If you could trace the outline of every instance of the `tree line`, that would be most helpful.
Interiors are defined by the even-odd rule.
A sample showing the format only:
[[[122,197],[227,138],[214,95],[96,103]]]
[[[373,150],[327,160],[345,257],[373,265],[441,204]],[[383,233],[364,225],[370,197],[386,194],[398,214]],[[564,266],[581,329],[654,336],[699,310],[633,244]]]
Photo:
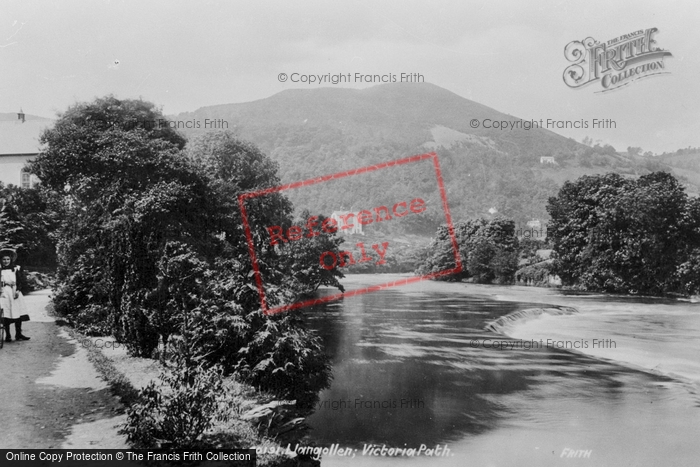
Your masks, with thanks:
[[[458,251],[454,251],[449,229],[446,225],[440,226],[428,249],[422,263],[416,271],[421,275],[426,275],[457,268],[457,255],[462,265],[461,271],[453,274],[438,277],[438,279],[451,281],[469,279],[476,282],[510,284],[517,269],[520,249],[518,239],[515,234],[515,222],[511,219],[497,217],[493,219],[479,218],[456,222],[454,226],[454,234]]]
[[[644,295],[700,295],[700,199],[688,196],[682,184],[668,172],[654,172],[634,179],[615,173],[583,177],[564,183],[557,195],[549,198],[547,208],[550,218],[547,228],[547,244],[553,249],[552,262],[528,265],[533,272],[544,276],[557,274],[561,279],[562,285],[585,290]],[[515,237],[513,221],[505,218],[473,219],[455,223],[454,231],[463,267],[461,272],[442,278],[446,280],[469,279],[480,282],[512,283],[519,259],[534,258],[535,249],[544,247],[540,242],[520,241]],[[438,230],[417,272],[427,274],[454,268],[456,263],[448,228],[443,225]]]

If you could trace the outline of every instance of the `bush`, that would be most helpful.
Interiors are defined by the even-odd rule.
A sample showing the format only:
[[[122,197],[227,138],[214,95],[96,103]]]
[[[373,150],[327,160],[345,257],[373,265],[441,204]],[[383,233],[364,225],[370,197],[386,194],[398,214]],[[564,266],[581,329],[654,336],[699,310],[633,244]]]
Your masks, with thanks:
[[[293,310],[267,318],[256,312],[257,328],[246,346],[240,349],[240,360],[236,367],[236,372],[245,381],[261,390],[270,392],[281,398],[288,400],[295,400],[298,408],[310,410],[318,399],[318,391],[330,387],[331,367],[329,358],[324,354],[320,338],[301,327],[300,319]]]
[[[210,446],[203,445],[202,436],[221,415],[220,405],[225,399],[220,369],[216,367],[207,368],[200,363],[186,362],[181,358],[173,369],[160,374],[161,385],[152,382],[139,392],[139,400],[128,409],[126,426],[120,433],[125,434],[134,448],[141,449],[166,448],[171,449],[204,449]]]
[[[502,250],[497,252],[492,258],[489,264],[494,276],[494,281],[500,284],[509,284],[513,282],[518,263],[518,253],[515,251],[504,251]]]
[[[517,283],[535,286],[545,286],[549,285],[549,276],[554,274],[554,270],[553,261],[544,261],[539,263],[533,264],[520,269],[515,272],[515,279]]]
[[[258,308],[247,312],[258,303],[257,289],[250,283],[250,274],[242,263],[230,260],[219,261],[210,270],[181,244],[169,244],[165,249],[167,253],[159,263],[158,286],[143,303],[149,304],[147,309],[141,316],[147,317],[148,323],[143,323],[138,329],[154,329],[161,333],[166,354],[181,354],[179,343],[184,335],[191,344],[189,351],[206,365],[220,367],[225,375],[236,373],[240,380],[283,399],[295,400],[301,410],[312,406],[320,390],[328,387],[331,373],[329,360],[323,351],[319,338],[305,328],[299,311],[290,311],[266,317]],[[273,304],[280,299],[271,287],[267,297]]]
[[[688,256],[687,260],[678,266],[677,274],[681,288],[681,292],[688,295],[695,295],[700,294],[700,249],[694,249]]]

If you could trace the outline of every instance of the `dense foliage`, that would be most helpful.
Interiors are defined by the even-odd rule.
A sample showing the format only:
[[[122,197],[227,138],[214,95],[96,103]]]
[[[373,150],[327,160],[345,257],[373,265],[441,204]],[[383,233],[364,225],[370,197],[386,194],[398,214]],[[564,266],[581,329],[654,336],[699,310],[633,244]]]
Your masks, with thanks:
[[[32,169],[61,204],[64,214],[58,233],[58,287],[54,299],[57,310],[85,332],[115,335],[136,356],[167,356],[180,351],[174,344],[186,334],[191,335],[190,352],[203,369],[217,367],[226,374],[234,373],[257,387],[298,402],[300,406],[310,405],[317,391],[328,385],[331,370],[317,336],[306,330],[298,312],[275,316],[263,316],[237,199],[241,193],[278,186],[277,165],[256,148],[225,133],[208,135],[186,146],[185,139],[167,125],[157,125],[166,119],[151,103],[108,97],[70,107],[41,138],[47,149],[33,162]],[[320,284],[339,286],[340,272],[323,270],[318,261],[317,248],[334,249],[338,242],[330,236],[298,244],[294,250],[268,248],[267,225],[292,225],[290,202],[278,192],[250,200],[246,207],[270,306],[287,303],[301,293],[312,293]],[[179,382],[177,372],[165,383]]]
[[[509,219],[499,217],[489,220],[481,218],[458,222],[454,225],[455,235],[462,264],[462,272],[448,276],[442,276],[442,280],[458,280],[470,278],[477,282],[484,282],[511,283],[518,264],[518,241],[515,235],[515,222]],[[428,256],[417,270],[418,274],[428,274],[451,269],[456,266],[455,257],[448,228],[442,225],[438,230],[436,236],[431,243]]]
[[[209,448],[202,440],[203,433],[211,427],[222,411],[218,409],[224,398],[221,374],[216,368],[207,367],[201,364],[189,366],[182,364],[160,375],[160,386],[152,381],[140,392],[139,400],[128,409],[128,423],[122,432],[136,449],[163,448],[182,448],[186,449]]]
[[[556,256],[556,270],[565,285],[577,285],[588,289],[612,292],[650,294],[679,293],[698,293],[700,277],[696,274],[700,248],[700,200],[687,196],[682,185],[669,173],[657,172],[636,179],[628,179],[616,174],[583,177],[573,182],[565,183],[558,195],[549,200],[548,210],[552,219],[548,227],[548,234],[551,238]]]
[[[515,278],[516,283],[535,286],[546,286],[550,285],[550,280],[554,275],[554,268],[553,261],[547,260],[527,265],[516,271]]]
[[[46,191],[40,188],[22,189],[13,185],[6,187],[0,183],[0,247],[8,247],[16,249],[18,253],[18,263],[29,267],[56,267],[56,242],[55,231],[60,223],[60,203],[56,203]]]

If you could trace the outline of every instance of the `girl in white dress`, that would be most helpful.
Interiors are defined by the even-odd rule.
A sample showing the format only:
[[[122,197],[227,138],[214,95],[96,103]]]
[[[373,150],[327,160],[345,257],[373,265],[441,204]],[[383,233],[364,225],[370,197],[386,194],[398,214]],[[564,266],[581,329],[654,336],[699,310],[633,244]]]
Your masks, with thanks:
[[[30,339],[22,334],[22,322],[29,320],[23,295],[20,291],[26,287],[26,281],[23,272],[19,266],[14,264],[16,260],[17,255],[15,251],[11,249],[1,249],[0,254],[0,307],[2,307],[4,314],[4,320],[3,324],[5,328],[6,339],[7,343],[12,341],[10,334],[10,324],[14,322],[16,331],[15,339],[18,341]]]

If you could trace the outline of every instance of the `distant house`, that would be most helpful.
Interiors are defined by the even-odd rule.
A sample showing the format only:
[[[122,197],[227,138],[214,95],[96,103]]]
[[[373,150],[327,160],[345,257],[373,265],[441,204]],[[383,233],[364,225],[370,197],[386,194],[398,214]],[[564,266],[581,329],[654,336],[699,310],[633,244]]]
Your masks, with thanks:
[[[362,224],[359,223],[357,219],[358,212],[346,211],[334,211],[330,217],[338,224],[338,233],[346,235],[360,234],[364,235],[362,228]],[[341,227],[347,224],[348,228],[343,230]]]
[[[546,222],[543,222],[538,219],[534,218],[527,222],[526,223],[526,227],[519,227],[516,231],[516,237],[523,239],[527,239],[544,240],[547,236],[547,226]]]
[[[540,158],[540,164],[550,164],[557,165],[557,162],[556,162],[554,157],[548,156],[543,156],[541,157]]]
[[[43,129],[49,125],[51,120],[45,119],[27,120],[24,112],[20,111],[13,119],[14,114],[0,114],[0,181],[6,186],[10,184],[24,188],[31,188],[39,181],[35,176],[28,173],[24,166],[39,154],[39,137]]]
[[[540,249],[536,250],[535,255],[536,257],[543,261],[550,260],[552,255],[553,250],[551,249]]]
[[[494,215],[499,212],[498,211],[495,207],[494,207],[492,207],[488,210],[489,214]]]

